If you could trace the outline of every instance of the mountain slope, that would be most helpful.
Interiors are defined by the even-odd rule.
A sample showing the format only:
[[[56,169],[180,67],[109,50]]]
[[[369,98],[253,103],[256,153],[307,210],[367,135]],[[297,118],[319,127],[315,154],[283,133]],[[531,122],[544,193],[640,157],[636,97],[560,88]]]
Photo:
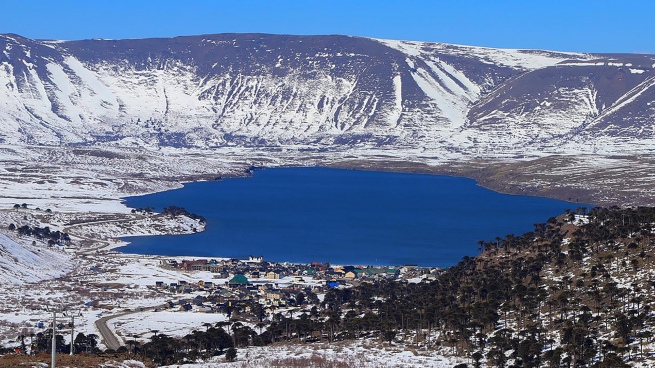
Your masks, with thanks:
[[[521,235],[512,234],[479,243],[482,253],[475,257],[466,257],[458,264],[435,275],[425,275],[414,283],[395,280],[367,284],[351,289],[330,289],[319,306],[325,308],[322,315],[337,316],[339,332],[351,339],[377,337],[412,345],[418,348],[471,359],[474,367],[614,367],[647,366],[652,363],[654,317],[652,299],[654,270],[653,261],[655,239],[652,225],[655,218],[654,208],[620,209],[615,207],[589,210],[582,208],[534,225],[534,230]],[[294,321],[284,320],[294,332]]]
[[[631,95],[637,95],[651,86],[652,77],[643,77],[647,70],[610,65],[611,63],[594,61],[589,63],[565,63],[528,72],[504,84],[473,107],[469,113],[471,134],[487,133],[491,135],[500,134],[508,145],[517,143],[532,142],[537,145],[563,143],[560,138],[568,135],[589,134],[595,135],[608,134],[604,130],[608,120],[618,122],[613,134],[615,137],[644,138],[628,126],[646,124],[649,118],[652,123],[652,114],[646,114],[646,119],[633,116],[625,100],[632,101]]]
[[[19,244],[0,232],[0,281],[5,285],[21,285],[24,283],[31,283],[53,278],[63,275],[71,269],[72,265],[70,256],[56,250],[42,246],[23,244]]]
[[[67,176],[64,197],[94,196],[115,200],[122,195],[174,187],[178,181],[242,173],[252,162],[267,166],[294,165],[334,165],[344,167],[392,167],[411,172],[425,164],[428,172],[468,175],[497,190],[608,204],[655,204],[650,170],[654,164],[655,56],[630,54],[587,54],[529,50],[515,50],[341,36],[290,36],[255,34],[221,34],[157,39],[122,40],[42,41],[0,34],[0,142],[3,146],[0,186],[7,197],[32,192],[31,199],[47,197],[62,190],[56,184]],[[75,177],[102,177],[102,182],[79,180]],[[639,161],[639,170],[625,163]]]
[[[561,137],[582,131],[590,137],[599,135],[630,139],[650,134],[648,129],[636,129],[652,121],[649,105],[653,57],[636,55],[594,55],[526,50],[504,50],[430,43],[381,40],[341,36],[285,36],[254,34],[223,34],[162,39],[59,41],[36,41],[13,35],[0,35],[0,96],[1,136],[6,143],[48,144],[91,144],[106,143],[189,147],[298,145],[351,147],[362,142],[396,148],[422,148],[436,155],[453,151],[492,153],[498,147],[528,148],[536,155],[541,148],[562,145]],[[605,131],[615,122],[619,122],[616,129]]]

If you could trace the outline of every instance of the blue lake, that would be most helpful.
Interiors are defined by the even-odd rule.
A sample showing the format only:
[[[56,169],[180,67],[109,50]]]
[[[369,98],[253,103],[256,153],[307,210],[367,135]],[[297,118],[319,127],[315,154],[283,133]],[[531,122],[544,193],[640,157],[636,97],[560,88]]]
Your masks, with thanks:
[[[532,225],[582,205],[544,198],[500,194],[477,186],[475,181],[466,178],[413,174],[373,172],[322,168],[281,168],[256,171],[253,177],[228,179],[218,182],[202,182],[186,184],[184,188],[150,195],[126,198],[126,204],[132,208],[153,207],[159,212],[164,206],[177,205],[205,217],[208,223],[205,232],[191,235],[134,237],[124,239],[132,243],[118,250],[126,253],[168,255],[246,258],[250,255],[263,256],[265,260],[304,263],[315,261],[337,264],[380,265],[417,264],[423,266],[450,266],[456,264],[464,255],[473,256],[479,252],[477,242],[511,233],[520,234],[534,230]]]

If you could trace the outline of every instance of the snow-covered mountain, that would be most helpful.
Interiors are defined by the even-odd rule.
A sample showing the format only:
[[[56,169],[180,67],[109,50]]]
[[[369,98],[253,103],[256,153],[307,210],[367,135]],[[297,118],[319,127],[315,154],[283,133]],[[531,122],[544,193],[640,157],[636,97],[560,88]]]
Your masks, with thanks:
[[[527,50],[510,50],[341,36],[293,36],[250,34],[222,34],[160,39],[59,41],[37,41],[14,35],[0,35],[0,139],[7,144],[100,144],[208,148],[224,146],[273,147],[350,147],[368,145],[398,149],[414,149],[434,155],[453,153],[479,155],[516,154],[541,154],[545,152],[649,150],[655,146],[652,129],[655,115],[655,55],[597,55]]]

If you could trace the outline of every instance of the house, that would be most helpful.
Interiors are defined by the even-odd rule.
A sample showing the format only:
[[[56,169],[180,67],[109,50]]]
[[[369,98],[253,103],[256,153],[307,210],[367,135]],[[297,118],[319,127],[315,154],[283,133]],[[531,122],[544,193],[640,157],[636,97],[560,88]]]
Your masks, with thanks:
[[[282,298],[282,294],[279,292],[273,291],[271,292],[267,292],[266,294],[266,298],[272,300],[278,300]]]
[[[327,279],[335,279],[341,277],[342,274],[340,273],[335,272],[333,269],[327,269],[323,274],[323,276]]]
[[[383,268],[375,267],[370,268],[366,269],[367,273],[368,274],[372,276],[381,276],[385,274],[386,270]]]
[[[164,282],[162,281],[156,281],[155,283],[156,287],[160,287],[159,288],[164,286]]]
[[[196,310],[196,312],[201,313],[212,313],[214,312],[213,308],[212,308],[208,306],[199,306]]]
[[[161,264],[163,267],[176,268],[180,265],[178,263],[176,260],[172,259],[167,259],[169,260],[161,260]]]
[[[399,271],[396,269],[390,268],[386,270],[385,273],[386,276],[392,278],[397,278],[399,274]]]
[[[215,279],[225,279],[229,277],[229,275],[226,271],[222,270],[223,271],[215,272],[214,271],[215,275],[214,274],[213,277]]]
[[[236,274],[230,281],[229,279],[228,286],[231,287],[236,287],[248,285],[249,283],[248,279],[242,274]]]
[[[247,263],[262,263],[263,261],[263,256],[253,257],[255,256],[249,256]]]
[[[419,269],[418,268],[418,265],[412,264],[402,265],[401,271],[404,273]]]
[[[224,272],[226,268],[224,265],[218,264],[210,264],[209,267],[209,271],[213,273],[219,273]]]
[[[271,283],[267,283],[265,284],[261,284],[258,286],[258,290],[264,292],[269,291],[274,289],[274,285]]]
[[[182,269],[190,271],[209,271],[210,267],[206,260],[183,260],[182,265]]]
[[[199,306],[203,305],[203,301],[204,303],[206,300],[206,298],[202,296],[196,296],[193,300],[193,304]]]

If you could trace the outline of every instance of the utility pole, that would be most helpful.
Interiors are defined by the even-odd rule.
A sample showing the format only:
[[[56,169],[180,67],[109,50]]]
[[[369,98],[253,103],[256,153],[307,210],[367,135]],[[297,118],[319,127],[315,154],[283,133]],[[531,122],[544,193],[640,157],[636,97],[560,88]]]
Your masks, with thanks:
[[[68,313],[70,314],[71,320],[70,326],[71,330],[71,335],[70,342],[69,355],[74,355],[74,319],[76,315],[81,317],[81,312],[77,311],[69,311]],[[63,316],[67,316],[67,312],[63,312]]]
[[[70,354],[72,357],[73,353],[73,349],[74,333],[74,314],[71,314],[71,330],[70,349]]]
[[[57,313],[61,313],[62,317],[66,315],[63,309],[58,309],[54,308],[52,311],[53,315],[52,326],[51,359],[51,368],[56,368],[56,341],[57,321]],[[46,310],[49,312],[50,311],[46,306]]]
[[[53,310],[52,334],[51,361],[51,368],[55,368],[56,366],[56,314],[56,310]]]

